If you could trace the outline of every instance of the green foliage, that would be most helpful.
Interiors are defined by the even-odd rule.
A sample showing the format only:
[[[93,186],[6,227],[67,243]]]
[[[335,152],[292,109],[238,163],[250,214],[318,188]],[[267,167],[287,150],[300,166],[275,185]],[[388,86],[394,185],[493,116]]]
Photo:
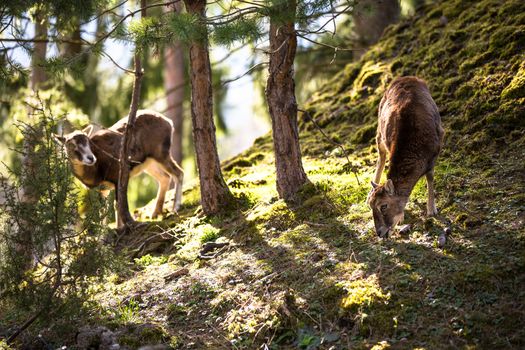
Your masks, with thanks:
[[[79,18],[84,21],[88,19],[96,13],[100,9],[105,7],[109,2],[109,0],[26,0],[22,1],[18,0],[6,0],[2,2],[3,11],[2,15],[7,14],[15,16],[21,16],[24,12],[29,11],[33,12],[45,10],[48,16],[57,18],[60,25],[68,21],[73,17]]]
[[[127,303],[122,303],[118,305],[114,312],[113,316],[115,320],[119,323],[124,324],[134,323],[140,320],[138,315],[139,309],[139,304],[135,299],[131,298]]]
[[[6,341],[2,340],[0,340],[0,350],[12,350],[13,348],[8,345]]]
[[[216,240],[219,236],[220,230],[210,225],[205,225],[200,227],[198,235],[198,238],[201,243],[204,243]]]
[[[168,261],[167,257],[163,256],[157,257],[151,256],[150,254],[146,254],[139,258],[135,258],[134,260],[135,264],[143,268],[144,268],[151,265],[161,265],[167,262]]]
[[[314,0],[304,1],[298,1],[297,8],[296,21],[299,27],[303,29],[307,29],[315,20],[321,16],[321,14],[330,11],[333,5],[335,5],[333,1],[329,0]]]
[[[212,33],[212,40],[218,45],[229,47],[235,43],[238,44],[243,44],[247,42],[256,42],[262,37],[263,33],[260,18],[256,17],[245,17],[233,22],[220,25],[214,27]]]
[[[162,46],[170,43],[175,40],[188,44],[202,41],[207,39],[207,28],[202,24],[200,19],[196,15],[185,13],[168,13],[158,17],[147,17],[135,20],[130,23],[127,29],[129,35],[135,43],[138,50],[144,50],[147,48],[153,48],[156,52]]]
[[[98,193],[91,193],[85,198],[87,211],[79,215],[78,204],[81,200],[79,192],[75,185],[65,153],[59,150],[53,136],[58,124],[63,125],[64,119],[55,117],[55,107],[37,99],[38,103],[33,104],[32,122],[18,122],[24,146],[17,149],[25,158],[23,170],[12,170],[2,183],[2,190],[7,200],[0,217],[0,291],[2,295],[1,308],[7,312],[0,316],[0,322],[5,322],[4,317],[12,316],[16,322],[22,322],[19,318],[42,308],[44,318],[53,307],[59,305],[72,314],[80,312],[78,303],[89,297],[91,283],[100,279],[114,262],[112,251],[101,242],[108,230],[104,222],[109,206]]]
[[[173,32],[174,38],[184,43],[190,43],[194,41],[201,41],[205,39],[207,35],[207,31],[206,27],[201,24],[199,18],[194,15],[186,13],[182,13],[180,14],[171,14],[167,16],[167,20],[168,28]]]

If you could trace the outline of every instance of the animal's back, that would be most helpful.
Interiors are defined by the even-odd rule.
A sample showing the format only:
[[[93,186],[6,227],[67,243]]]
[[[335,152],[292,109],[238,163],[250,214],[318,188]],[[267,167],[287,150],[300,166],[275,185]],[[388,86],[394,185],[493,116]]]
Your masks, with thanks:
[[[138,110],[133,135],[133,145],[131,149],[132,168],[143,162],[148,158],[160,159],[164,156],[169,153],[171,143],[172,127],[171,121],[161,114],[150,110]],[[116,183],[118,179],[118,162],[122,138],[127,124],[127,115],[109,128],[96,131],[90,138],[92,143],[94,144],[93,151],[99,161],[100,169],[103,169],[103,173],[98,176],[109,182]]]
[[[394,80],[385,93],[379,107],[379,124],[378,128],[380,140],[386,147],[390,155],[390,163],[389,178],[403,177],[411,174],[420,177],[432,168],[441,148],[443,133],[439,112],[426,84],[423,80],[415,77],[402,77]]]

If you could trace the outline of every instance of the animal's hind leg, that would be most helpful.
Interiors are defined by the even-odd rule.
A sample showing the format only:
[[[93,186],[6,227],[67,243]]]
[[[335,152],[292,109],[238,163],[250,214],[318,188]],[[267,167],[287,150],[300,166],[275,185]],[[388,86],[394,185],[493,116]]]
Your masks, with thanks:
[[[173,211],[177,212],[181,205],[182,199],[182,189],[184,173],[180,166],[176,163],[170,155],[167,155],[163,162],[159,162],[167,173],[168,172],[176,183],[175,188],[175,198],[173,206]]]
[[[380,183],[382,173],[384,169],[386,161],[386,149],[384,148],[379,140],[377,140],[377,147],[379,155],[379,157],[376,166],[376,172],[374,178],[374,182],[378,184]]]
[[[427,189],[428,194],[427,207],[427,213],[428,217],[437,215],[438,212],[435,203],[434,181],[434,173],[433,169],[426,173]]]
[[[162,214],[164,202],[165,202],[165,195],[169,187],[170,182],[170,178],[169,174],[165,172],[161,166],[157,164],[153,164],[145,170],[145,171],[156,179],[158,183],[158,190],[156,200],[155,208],[151,215],[151,218],[156,218],[160,214]]]
[[[115,219],[117,226],[117,228],[121,228],[124,227],[124,222],[121,216],[119,215],[118,210],[118,193],[117,188],[115,188],[115,194],[114,207]],[[118,186],[114,186],[116,187]]]

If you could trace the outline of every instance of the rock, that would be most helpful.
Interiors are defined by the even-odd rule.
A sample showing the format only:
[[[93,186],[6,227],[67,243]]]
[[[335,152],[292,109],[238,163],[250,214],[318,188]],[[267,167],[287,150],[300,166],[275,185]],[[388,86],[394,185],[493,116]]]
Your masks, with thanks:
[[[76,337],[77,349],[84,349],[115,350],[121,349],[117,341],[117,336],[111,331],[107,328],[102,326],[85,326],[80,328]]]
[[[448,24],[448,19],[445,15],[441,16],[439,20],[440,26],[444,27],[445,26]]]
[[[172,349],[168,346],[163,344],[159,344],[155,345],[148,345],[142,346],[137,350],[167,350]]]

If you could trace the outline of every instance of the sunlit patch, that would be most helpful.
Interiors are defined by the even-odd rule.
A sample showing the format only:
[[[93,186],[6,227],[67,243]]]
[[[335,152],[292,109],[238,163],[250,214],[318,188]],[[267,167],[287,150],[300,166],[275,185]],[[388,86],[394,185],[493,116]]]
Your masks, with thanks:
[[[351,281],[347,281],[339,282],[338,285],[345,291],[346,295],[341,299],[340,306],[343,309],[356,311],[361,308],[369,306],[374,303],[388,303],[390,297],[390,293],[385,293],[378,283],[377,275],[373,274],[366,278],[358,279]]]

